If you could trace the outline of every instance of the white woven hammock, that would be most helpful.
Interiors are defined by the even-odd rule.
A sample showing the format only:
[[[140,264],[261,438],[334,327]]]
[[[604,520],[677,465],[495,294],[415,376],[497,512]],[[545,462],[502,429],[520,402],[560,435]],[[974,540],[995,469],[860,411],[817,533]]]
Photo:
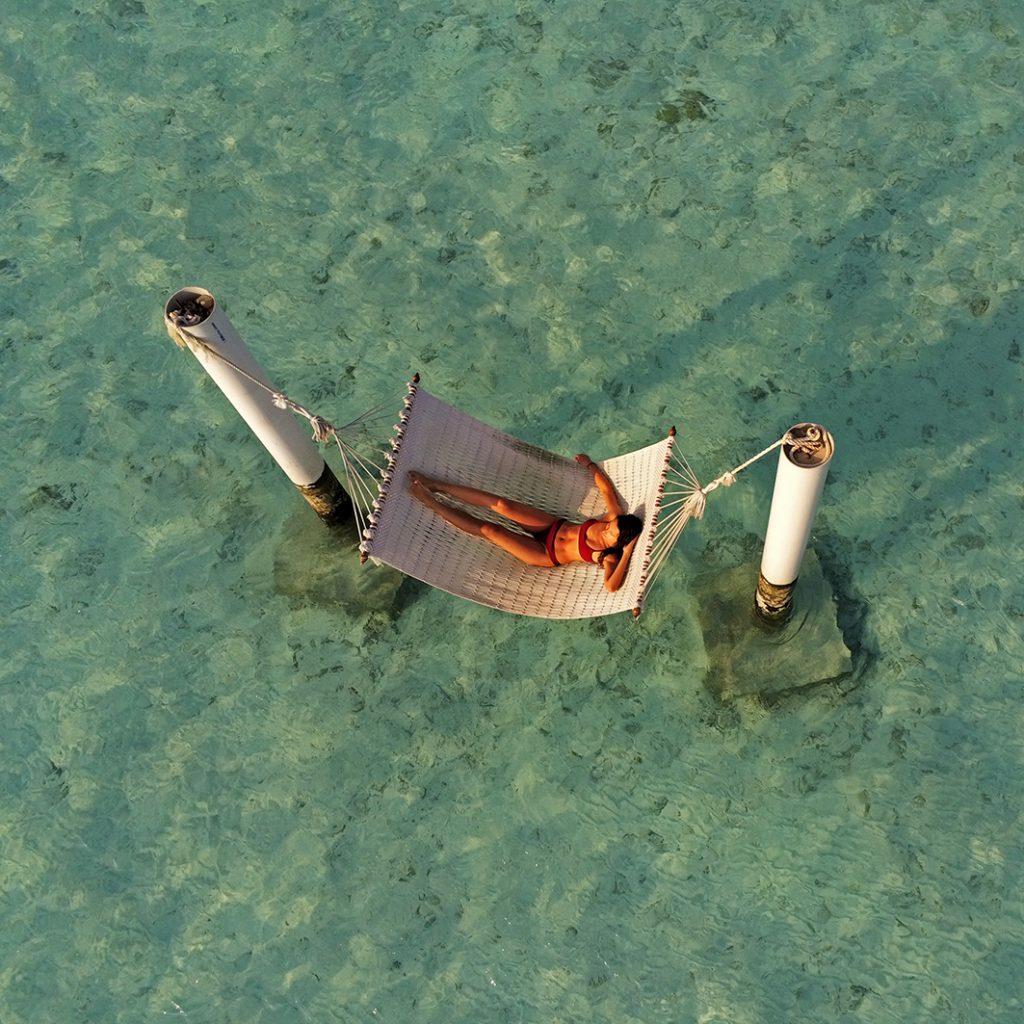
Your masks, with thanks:
[[[645,524],[634,551],[623,586],[616,593],[605,590],[601,569],[583,562],[548,568],[528,567],[494,544],[456,529],[408,494],[409,471],[482,489],[542,508],[554,515],[581,521],[607,512],[590,471],[567,459],[498,431],[427,393],[412,380],[389,453],[382,455],[371,425],[379,421],[380,406],[339,428],[258,379],[187,330],[176,331],[182,347],[203,349],[269,395],[274,405],[289,409],[309,422],[316,442],[334,441],[340,453],[361,536],[362,557],[387,564],[434,587],[490,607],[531,616],[566,619],[599,616],[630,610],[638,617],[651,586],[690,518],[702,518],[708,493],[733,483],[737,474],[783,444],[814,447],[817,442],[810,436],[800,439],[788,433],[745,462],[702,487],[683,456],[674,450],[674,427],[663,441],[599,463],[629,510]],[[502,521],[475,506],[472,515]]]
[[[673,458],[674,431],[661,441],[631,453],[600,462],[630,512],[642,519],[644,526],[623,585],[616,593],[605,590],[601,569],[580,562],[551,568],[530,567],[487,541],[459,530],[411,497],[408,488],[408,472],[415,470],[439,479],[453,481],[514,498],[577,522],[607,512],[590,472],[570,459],[550,453],[496,430],[436,398],[412,382],[377,498],[370,508],[361,549],[364,554],[444,591],[494,608],[532,616],[565,619],[599,616],[630,610],[639,615],[646,592],[689,515],[696,511],[691,496],[700,489],[684,461],[682,472]],[[473,506],[472,514],[511,525]]]
[[[638,617],[648,593],[689,519],[703,517],[707,496],[721,486],[731,486],[739,473],[784,444],[815,449],[816,439],[786,434],[741,464],[702,487],[685,458],[674,448],[675,430],[658,443],[599,463],[629,510],[644,523],[622,588],[608,592],[600,568],[580,562],[548,568],[530,567],[490,542],[459,530],[410,496],[407,477],[411,471],[500,494],[578,522],[607,512],[591,473],[573,461],[502,433],[420,389],[417,376],[410,384],[385,466],[354,443],[378,409],[339,429],[277,392],[274,401],[309,419],[315,441],[335,440],[344,463],[347,489],[352,497],[361,534],[361,556],[382,562],[447,593],[509,612],[553,619],[585,618],[629,611]],[[474,505],[466,510],[514,529],[514,525]]]

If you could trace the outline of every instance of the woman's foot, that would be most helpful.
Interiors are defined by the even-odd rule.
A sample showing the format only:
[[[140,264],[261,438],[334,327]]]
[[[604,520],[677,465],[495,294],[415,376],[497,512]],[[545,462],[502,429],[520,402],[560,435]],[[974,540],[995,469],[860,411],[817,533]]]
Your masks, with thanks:
[[[433,493],[425,484],[420,474],[411,471],[408,475],[409,484],[408,488],[412,496],[421,503],[428,507],[432,508],[436,507],[437,501]]]
[[[446,492],[446,486],[445,482],[431,477],[419,471],[409,471],[408,475],[411,482],[420,484],[432,492]]]

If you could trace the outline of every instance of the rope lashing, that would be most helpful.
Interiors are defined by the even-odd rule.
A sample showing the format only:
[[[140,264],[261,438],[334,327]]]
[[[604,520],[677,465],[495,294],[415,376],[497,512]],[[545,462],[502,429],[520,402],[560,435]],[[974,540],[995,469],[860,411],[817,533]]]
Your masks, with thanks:
[[[309,419],[313,432],[313,440],[319,443],[324,443],[331,439],[337,432],[331,423],[319,415],[314,415]]]
[[[177,338],[175,339],[179,347],[189,347],[194,344],[229,367],[269,395],[274,406],[283,410],[289,410],[307,420],[312,430],[312,439],[318,443],[326,443],[333,439],[340,442],[338,429],[325,418],[313,413],[281,392],[274,389],[252,375],[221,353],[216,351],[205,341],[182,330],[180,318],[175,321]]]
[[[735,483],[738,474],[779,447],[785,445],[808,454],[815,452],[821,446],[823,439],[821,430],[814,427],[808,429],[805,436],[797,437],[790,431],[766,448],[731,470],[724,473],[691,495],[684,504],[684,508],[693,518],[702,519],[706,503],[706,497],[720,486],[729,487]]]
[[[719,487],[731,487],[735,482],[738,474],[784,444],[809,456],[820,448],[823,442],[822,431],[816,427],[809,427],[803,436],[796,436],[790,431],[772,444],[733,469],[726,472],[707,484],[692,491],[682,504],[681,512],[684,519],[703,519],[707,496]]]
[[[386,458],[382,452],[376,451],[371,455],[356,450],[352,443],[343,436],[343,432],[361,428],[366,420],[373,418],[383,406],[372,409],[344,427],[337,427],[327,419],[310,411],[299,403],[255,377],[222,353],[217,351],[203,339],[196,337],[182,327],[192,326],[191,322],[183,324],[180,316],[171,319],[175,327],[174,343],[183,348],[196,347],[227,366],[268,395],[273,405],[281,410],[289,410],[305,419],[310,425],[313,440],[318,443],[335,442],[343,463],[359,532],[361,536],[367,526],[366,516],[373,504],[377,491],[376,479],[385,475],[387,471],[381,460]]]

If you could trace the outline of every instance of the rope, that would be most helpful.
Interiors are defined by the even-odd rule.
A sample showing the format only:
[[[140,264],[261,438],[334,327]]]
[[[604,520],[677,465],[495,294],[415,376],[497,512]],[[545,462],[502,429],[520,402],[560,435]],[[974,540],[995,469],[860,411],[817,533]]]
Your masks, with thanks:
[[[735,483],[737,475],[781,446],[786,445],[809,454],[814,452],[822,445],[823,433],[815,426],[807,429],[803,437],[794,436],[791,431],[758,453],[702,487],[685,457],[674,449],[670,453],[670,479],[665,481],[657,529],[647,554],[647,571],[646,592],[650,590],[684,529],[691,519],[702,519],[706,508],[706,497],[721,486],[728,487]]]
[[[820,447],[823,436],[821,430],[811,426],[803,437],[798,437],[789,431],[772,444],[733,469],[728,471],[698,490],[689,499],[691,513],[694,518],[702,518],[704,510],[706,496],[720,486],[732,486],[738,474],[782,445],[786,445],[809,454],[814,452]]]
[[[223,363],[269,395],[274,405],[304,418],[310,424],[313,440],[321,444],[334,441],[340,453],[360,535],[363,539],[360,548],[363,562],[369,555],[380,519],[381,505],[390,488],[397,456],[402,444],[417,392],[418,374],[409,385],[399,423],[395,425],[390,453],[374,446],[372,457],[360,452],[342,433],[361,434],[367,440],[367,424],[392,414],[381,410],[393,408],[389,403],[382,403],[340,428],[252,375],[204,341],[182,329],[193,325],[192,321],[183,322],[180,317],[171,321],[175,331],[174,342],[183,348],[196,346]],[[672,444],[676,432],[672,429],[656,500],[653,535],[645,552],[641,583],[634,611],[637,615],[682,532],[690,520],[703,518],[708,495],[719,488],[733,486],[737,475],[784,444],[810,455],[818,450],[824,440],[821,430],[808,426],[803,436],[796,436],[790,431],[760,452],[703,486],[685,458]]]
[[[302,417],[310,424],[313,441],[322,444],[334,441],[338,449],[347,479],[347,490],[352,498],[357,527],[360,536],[365,536],[371,526],[378,499],[377,479],[386,477],[393,462],[394,455],[375,449],[373,457],[358,451],[353,442],[346,439],[343,433],[365,435],[367,424],[384,415],[391,419],[391,413],[382,414],[382,410],[392,408],[391,403],[383,403],[365,412],[349,423],[338,427],[322,416],[313,413],[299,403],[255,377],[201,339],[183,330],[180,322],[173,322],[177,337],[173,339],[182,348],[197,346],[210,356],[214,357],[270,396],[273,405]]]
[[[320,444],[337,437],[337,430],[328,420],[313,413],[281,392],[274,389],[249,373],[237,364],[216,350],[205,341],[182,330],[180,326],[175,325],[180,345],[188,347],[194,344],[232,369],[237,373],[269,395],[273,403],[277,408],[290,410],[306,419],[311,425],[313,431],[312,438]]]

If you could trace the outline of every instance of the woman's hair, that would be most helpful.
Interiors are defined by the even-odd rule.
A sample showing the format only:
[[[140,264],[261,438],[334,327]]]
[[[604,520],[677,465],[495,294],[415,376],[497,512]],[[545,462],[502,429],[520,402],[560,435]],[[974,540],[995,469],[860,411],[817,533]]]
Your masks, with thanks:
[[[602,563],[605,557],[610,554],[621,556],[623,549],[627,544],[640,535],[643,529],[643,521],[636,516],[631,514],[625,514],[616,516],[616,522],[619,532],[617,544],[600,552],[598,558],[598,564]]]

